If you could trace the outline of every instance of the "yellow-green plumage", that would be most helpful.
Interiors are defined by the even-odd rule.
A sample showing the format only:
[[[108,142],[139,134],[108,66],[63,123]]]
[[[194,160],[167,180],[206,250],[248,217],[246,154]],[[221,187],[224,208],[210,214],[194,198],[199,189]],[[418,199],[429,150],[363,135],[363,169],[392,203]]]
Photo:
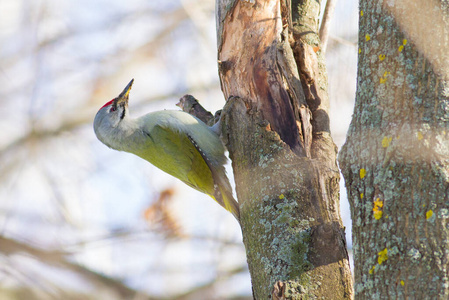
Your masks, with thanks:
[[[213,169],[217,176],[226,176],[223,165],[226,161],[224,154],[224,148],[218,137],[209,127],[199,120],[186,113],[179,111],[160,111],[148,114],[138,120],[143,126],[144,134],[148,136],[145,144],[140,147],[134,153],[146,160],[167,173],[181,180],[188,185],[196,189],[213,197],[215,192]]]
[[[239,219],[239,212],[238,203],[233,199],[231,187],[224,168],[226,161],[224,154],[224,148],[218,136],[211,128],[195,117],[181,111],[161,111],[150,113],[136,119],[127,118],[127,101],[131,82],[122,94],[109,105],[102,107],[95,118],[94,126],[97,137],[105,144],[114,149],[132,153],[148,161],[160,169],[182,181],[193,188],[210,196]],[[117,114],[117,118],[111,115]]]

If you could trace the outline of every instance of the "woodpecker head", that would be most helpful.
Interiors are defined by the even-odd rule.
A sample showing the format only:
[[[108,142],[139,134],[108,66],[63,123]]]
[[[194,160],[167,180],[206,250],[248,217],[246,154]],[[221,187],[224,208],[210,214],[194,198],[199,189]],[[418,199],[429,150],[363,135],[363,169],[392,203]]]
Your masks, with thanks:
[[[111,147],[111,143],[109,141],[112,132],[125,118],[128,113],[128,107],[129,93],[131,88],[133,84],[134,79],[132,79],[119,96],[108,102],[100,108],[95,117],[94,122],[94,130],[96,135],[98,139],[110,147]]]

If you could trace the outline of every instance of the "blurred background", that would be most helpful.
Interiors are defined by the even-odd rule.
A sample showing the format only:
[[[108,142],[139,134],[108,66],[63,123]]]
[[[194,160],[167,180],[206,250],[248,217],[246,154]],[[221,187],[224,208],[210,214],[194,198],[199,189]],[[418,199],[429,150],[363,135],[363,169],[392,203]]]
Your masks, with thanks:
[[[192,94],[209,110],[214,112],[225,105],[218,78],[214,2],[209,0],[127,0],[0,0],[0,273],[0,299],[251,299],[251,286],[240,230],[234,218],[208,197],[193,190],[137,157],[109,149],[97,140],[92,129],[93,118],[102,105],[119,94],[131,78],[135,79],[130,102],[130,113],[135,116],[162,109],[178,109],[175,105],[183,94]],[[339,148],[343,144],[352,113],[356,82],[358,9],[356,0],[340,0],[331,23],[331,35],[326,56],[330,87],[332,135]],[[342,181],[342,210],[349,245],[351,245],[349,210]],[[228,173],[232,178],[232,171],[228,166]]]

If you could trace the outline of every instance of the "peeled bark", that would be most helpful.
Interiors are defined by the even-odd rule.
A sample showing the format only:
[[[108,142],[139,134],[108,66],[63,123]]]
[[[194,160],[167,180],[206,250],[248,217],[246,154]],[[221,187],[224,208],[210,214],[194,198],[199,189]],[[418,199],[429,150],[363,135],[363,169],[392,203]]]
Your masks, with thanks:
[[[300,299],[305,297],[331,299],[352,298],[352,279],[350,274],[344,233],[339,210],[339,174],[336,162],[336,148],[330,136],[329,126],[326,71],[320,55],[318,36],[318,22],[319,4],[315,1],[297,1],[292,4],[286,0],[250,1],[217,1],[217,21],[219,73],[223,92],[228,101],[222,112],[222,133],[232,161],[240,209],[242,230],[253,287],[255,299]]]
[[[380,1],[362,0],[360,6],[359,57],[356,103],[352,121],[345,144],[339,158],[347,189],[353,223],[353,232],[355,275],[355,297],[361,299],[369,298],[396,299],[449,299],[448,263],[449,259],[449,172],[449,95],[448,58],[449,22],[447,2],[430,0],[426,1]]]

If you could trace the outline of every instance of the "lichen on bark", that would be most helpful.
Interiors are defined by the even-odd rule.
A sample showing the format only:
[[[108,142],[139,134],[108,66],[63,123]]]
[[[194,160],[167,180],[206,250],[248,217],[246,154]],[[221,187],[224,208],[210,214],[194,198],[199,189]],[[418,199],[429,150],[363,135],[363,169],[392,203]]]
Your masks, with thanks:
[[[348,192],[353,223],[353,232],[355,275],[355,296],[359,298],[387,298],[444,299],[449,296],[449,279],[447,273],[447,266],[449,259],[449,231],[447,227],[449,207],[448,201],[449,177],[449,143],[447,137],[449,130],[449,106],[448,81],[429,57],[405,29],[408,27],[397,23],[397,16],[386,1],[360,1],[359,59],[356,102],[353,117],[345,144],[340,154],[339,159]],[[448,35],[449,23],[447,18],[445,23],[438,24]],[[419,24],[419,26],[432,26],[429,24]]]
[[[289,0],[270,0],[266,1],[224,1],[217,5],[218,62],[221,85],[227,103],[223,110],[221,120],[223,140],[227,147],[232,161],[237,194],[240,205],[242,231],[253,285],[255,299],[351,298],[352,288],[344,232],[339,211],[339,175],[336,163],[336,148],[330,136],[329,126],[326,72],[320,56],[316,31],[311,33],[312,28],[317,31],[318,10],[312,8],[307,16],[296,15],[296,21],[313,19],[316,24],[308,28],[308,34],[292,23],[292,7]],[[315,8],[314,0],[303,1]]]

